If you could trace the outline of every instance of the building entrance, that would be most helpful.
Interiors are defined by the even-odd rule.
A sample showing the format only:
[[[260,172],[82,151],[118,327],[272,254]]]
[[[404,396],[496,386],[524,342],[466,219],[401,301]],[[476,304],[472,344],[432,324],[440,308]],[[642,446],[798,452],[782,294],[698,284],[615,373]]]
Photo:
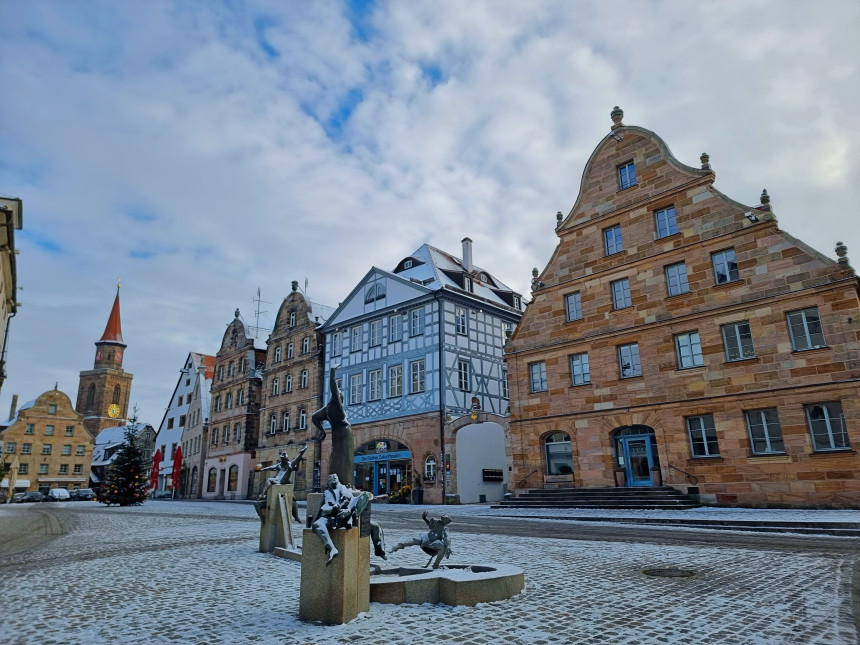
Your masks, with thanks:
[[[354,481],[357,488],[370,492],[375,496],[389,494],[398,491],[404,484],[411,484],[412,478],[412,468],[411,453],[405,445],[393,440],[374,440],[358,448],[354,454]]]
[[[656,446],[656,441],[653,429],[647,426],[638,425],[619,428],[613,432],[614,437],[615,457],[616,465],[625,471],[626,486],[651,486],[655,484],[652,474],[652,468],[659,466],[659,461]]]

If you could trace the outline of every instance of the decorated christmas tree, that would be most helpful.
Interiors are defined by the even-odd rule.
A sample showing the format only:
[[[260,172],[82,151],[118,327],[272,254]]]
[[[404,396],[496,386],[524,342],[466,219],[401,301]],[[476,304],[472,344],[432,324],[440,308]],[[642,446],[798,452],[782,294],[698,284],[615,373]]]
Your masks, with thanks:
[[[116,504],[123,506],[142,504],[146,500],[149,483],[147,477],[147,470],[148,466],[143,459],[142,451],[137,447],[137,440],[133,430],[133,426],[127,426],[125,433],[125,441],[118,451],[114,460],[107,469],[104,484],[98,496],[98,501],[107,505]]]

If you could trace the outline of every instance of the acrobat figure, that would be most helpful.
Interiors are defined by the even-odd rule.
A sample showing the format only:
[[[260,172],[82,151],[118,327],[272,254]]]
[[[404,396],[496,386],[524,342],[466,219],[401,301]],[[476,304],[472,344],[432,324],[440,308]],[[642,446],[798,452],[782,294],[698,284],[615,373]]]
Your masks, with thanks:
[[[337,475],[333,473],[328,477],[326,489],[324,493],[324,502],[311,528],[324,544],[325,550],[328,555],[327,566],[339,553],[332,541],[329,531],[333,529],[346,529],[357,525],[359,517],[373,498],[369,492],[362,492],[356,495],[357,491],[341,483]],[[374,554],[383,559],[387,559],[379,525],[371,520],[371,538],[374,548]]]
[[[291,461],[286,452],[280,452],[278,463],[259,469],[261,471],[277,470],[276,476],[271,477],[266,480],[266,486],[258,497],[255,503],[255,507],[262,521],[264,518],[264,512],[267,502],[267,494],[272,485],[290,484],[292,473],[298,470],[299,465],[308,446],[306,445],[300,451],[296,457]],[[294,496],[292,500],[291,515],[295,521],[299,523],[298,506]]]
[[[428,518],[428,511],[424,510],[422,517],[429,528],[428,533],[419,536],[407,542],[402,542],[394,546],[389,552],[392,553],[408,546],[420,546],[425,553],[431,555],[426,566],[430,566],[430,562],[435,558],[432,568],[437,570],[443,557],[449,558],[452,553],[447,526],[452,521],[449,515],[444,514],[439,518]]]
[[[322,425],[322,421],[328,421],[331,427],[332,445],[329,469],[334,473],[338,474],[344,485],[353,486],[353,479],[354,437],[343,404],[343,395],[338,386],[336,376],[336,370],[338,366],[330,367],[330,400],[326,405],[312,414],[312,422],[319,432],[317,440],[321,446],[326,437],[326,433]]]

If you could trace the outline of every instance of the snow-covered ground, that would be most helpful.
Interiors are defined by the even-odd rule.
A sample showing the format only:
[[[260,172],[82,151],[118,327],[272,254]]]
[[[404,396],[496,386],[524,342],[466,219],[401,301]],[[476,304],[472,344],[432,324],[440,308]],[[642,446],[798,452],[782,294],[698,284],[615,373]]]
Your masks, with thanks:
[[[67,532],[44,546],[0,561],[3,599],[0,642],[10,645],[205,643],[392,643],[539,644],[546,643],[629,644],[638,643],[856,643],[851,596],[853,553],[801,553],[736,547],[670,546],[497,536],[468,536],[455,532],[457,517],[473,514],[530,514],[522,511],[492,510],[482,506],[443,507],[452,516],[453,563],[509,563],[525,569],[525,592],[509,600],[470,607],[371,604],[370,611],[346,625],[330,627],[306,624],[297,620],[300,564],[257,552],[259,521],[249,504],[158,501],[125,510],[84,503],[51,506]],[[790,521],[859,521],[856,511],[763,511],[699,509],[698,517],[776,513]],[[389,565],[414,565],[426,561],[422,551],[412,548],[389,555]],[[659,578],[643,575],[643,569],[677,567],[697,572],[693,578]],[[0,523],[8,513],[42,513],[37,506],[0,507]],[[414,530],[387,529],[387,545],[413,536]],[[386,512],[418,513],[419,508],[404,505],[387,507]],[[442,507],[422,507],[437,515]]]

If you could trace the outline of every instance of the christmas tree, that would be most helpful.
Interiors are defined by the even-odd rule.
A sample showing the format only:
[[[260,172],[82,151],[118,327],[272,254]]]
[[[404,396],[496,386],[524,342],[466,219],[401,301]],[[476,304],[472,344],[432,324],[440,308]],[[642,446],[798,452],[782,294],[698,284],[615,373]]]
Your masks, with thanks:
[[[118,451],[114,460],[107,469],[104,484],[98,496],[98,501],[107,505],[116,504],[123,506],[142,504],[146,500],[149,484],[147,477],[148,464],[144,462],[142,452],[137,445],[137,440],[133,430],[134,426],[126,426],[125,441]]]

